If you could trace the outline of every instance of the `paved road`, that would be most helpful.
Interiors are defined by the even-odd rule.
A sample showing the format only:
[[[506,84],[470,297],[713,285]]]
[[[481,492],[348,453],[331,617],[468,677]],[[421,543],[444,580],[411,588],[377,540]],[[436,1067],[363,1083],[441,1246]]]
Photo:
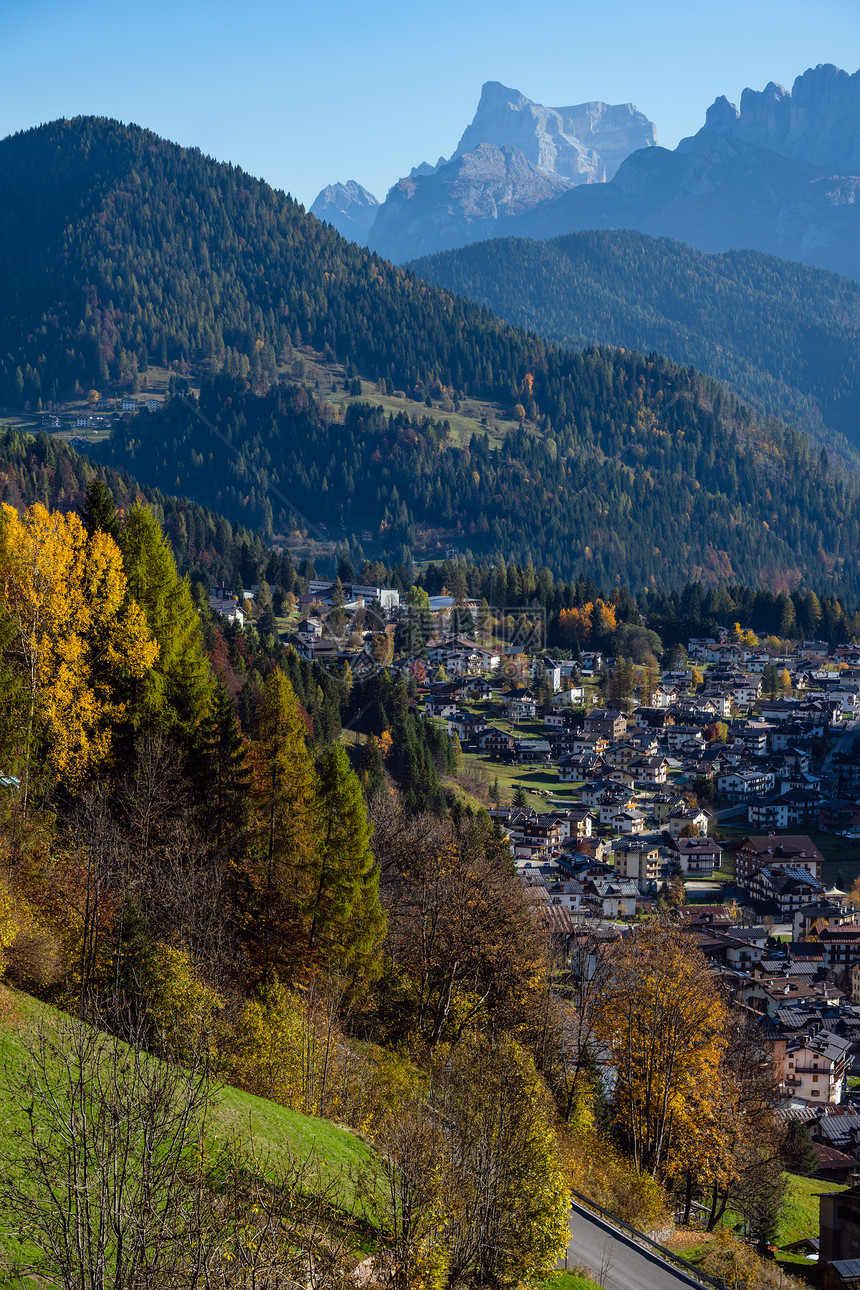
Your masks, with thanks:
[[[836,736],[833,746],[821,765],[818,773],[824,781],[829,778],[831,774],[833,757],[838,752],[846,753],[851,751],[855,735],[860,731],[860,721],[854,719],[844,723],[844,730]]]
[[[570,1214],[571,1241],[568,1250],[568,1266],[572,1268],[578,1265],[591,1269],[593,1278],[607,1290],[677,1290],[681,1287],[700,1286],[680,1271],[663,1262],[656,1254],[647,1252],[584,1208],[574,1205]]]
[[[738,817],[738,822],[742,824],[746,819],[747,805],[743,803],[736,803],[720,809],[712,813],[719,824]]]

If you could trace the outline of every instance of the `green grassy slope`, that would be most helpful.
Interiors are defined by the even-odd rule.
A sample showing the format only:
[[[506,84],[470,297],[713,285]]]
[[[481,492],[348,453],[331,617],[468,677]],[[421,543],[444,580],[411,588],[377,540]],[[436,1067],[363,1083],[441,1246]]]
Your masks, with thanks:
[[[357,1207],[351,1179],[373,1156],[372,1150],[356,1135],[327,1121],[304,1115],[267,1100],[225,1085],[215,1092],[210,1123],[212,1139],[222,1140],[232,1136],[246,1139],[266,1163],[266,1172],[276,1178],[280,1164],[290,1156],[302,1160],[313,1157],[318,1161],[322,1181],[336,1183],[344,1209],[353,1212]],[[8,1156],[12,1135],[22,1119],[9,1092],[9,1084],[25,1067],[27,1060],[27,1036],[36,1026],[57,1024],[64,1015],[29,996],[0,986],[0,1162]]]

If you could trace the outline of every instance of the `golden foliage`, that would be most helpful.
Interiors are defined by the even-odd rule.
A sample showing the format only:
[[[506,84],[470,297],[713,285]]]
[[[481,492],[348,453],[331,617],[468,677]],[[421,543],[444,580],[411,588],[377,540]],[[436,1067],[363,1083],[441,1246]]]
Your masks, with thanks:
[[[630,1145],[635,1168],[659,1177],[700,1166],[707,1159],[716,1167],[722,1141],[720,1120],[723,1112],[721,1064],[728,1040],[726,1005],[716,993],[704,959],[682,929],[657,918],[625,942],[613,961],[613,972],[603,1015],[604,1039],[617,1073],[615,1096],[617,1120]]]
[[[205,983],[186,952],[163,943],[156,943],[149,950],[142,963],[141,984],[147,1021],[154,1031],[153,1042],[158,1049],[174,1056],[191,1056],[211,1030],[215,1018],[224,1006],[219,994]]]
[[[9,652],[23,680],[24,710],[20,713],[26,766],[37,732],[44,735],[49,763],[62,781],[73,787],[110,756],[113,727],[127,714],[127,702],[120,696],[123,684],[142,677],[155,661],[159,647],[150,639],[143,611],[128,597],[121,553],[112,538],[98,530],[89,539],[78,516],[50,512],[38,502],[21,518],[11,506],[3,505],[0,526],[0,604],[11,620],[13,635]]]
[[[13,943],[20,930],[19,920],[16,916],[15,906],[8,885],[4,880],[0,879],[0,978],[6,969],[6,952]]]

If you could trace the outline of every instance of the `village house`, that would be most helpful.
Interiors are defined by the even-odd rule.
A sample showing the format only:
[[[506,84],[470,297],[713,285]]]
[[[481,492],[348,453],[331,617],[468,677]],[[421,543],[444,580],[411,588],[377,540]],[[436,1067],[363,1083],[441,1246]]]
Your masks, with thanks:
[[[587,780],[603,774],[607,768],[601,756],[591,753],[575,753],[571,752],[564,755],[558,761],[558,771],[559,779],[563,782],[578,782]]]
[[[587,713],[584,722],[584,732],[600,735],[606,738],[609,743],[617,743],[623,739],[627,730],[627,718],[622,713],[608,709],[593,708]]]
[[[608,749],[609,743],[605,735],[592,733],[574,732],[570,746],[570,750],[575,753],[589,753],[603,757]]]
[[[820,801],[818,816],[819,829],[836,833],[855,833],[860,831],[860,800],[856,797],[837,797]]]
[[[593,816],[590,811],[583,809],[576,809],[572,810],[556,810],[547,813],[540,818],[558,821],[562,829],[562,843],[571,840],[578,842],[590,837],[592,833]]]
[[[478,733],[485,728],[484,719],[480,715],[463,711],[456,711],[448,720],[449,734],[456,734],[461,741],[471,742]]]
[[[209,597],[209,604],[211,609],[229,622],[234,623],[240,627],[244,626],[244,614],[236,598],[226,598],[214,595]]]
[[[764,865],[746,878],[743,885],[751,901],[768,906],[776,906],[779,916],[784,919],[792,919],[796,910],[824,896],[824,887],[809,870],[803,867],[779,866],[772,869]]]
[[[846,926],[827,926],[818,931],[816,939],[821,948],[825,966],[832,972],[844,972],[860,962],[860,927]]]
[[[537,739],[520,739],[514,741],[514,756],[517,764],[548,764],[551,759],[551,747],[548,741]]]
[[[820,879],[823,857],[807,835],[785,835],[780,837],[767,835],[744,838],[738,847],[735,856],[736,881],[742,885],[756,869],[766,865],[773,869],[780,866],[805,867],[816,879]]]
[[[632,880],[637,883],[639,891],[643,894],[656,889],[660,882],[662,865],[660,847],[644,839],[625,839],[616,841],[613,845],[615,876]]]
[[[800,973],[780,976],[760,971],[766,965],[760,962],[754,976],[741,984],[738,995],[741,1002],[774,1019],[797,1011],[797,1025],[793,1037],[797,1038],[806,1032],[809,1027],[809,1009],[838,1004],[842,998],[841,993],[824,981],[813,979],[813,975]],[[763,941],[767,934],[762,927]],[[789,1015],[787,1021],[795,1020]]]
[[[584,886],[579,880],[565,878],[554,881],[545,879],[544,886],[549,903],[553,906],[560,907],[577,912],[583,908]]]
[[[534,719],[537,714],[537,704],[532,691],[526,688],[514,688],[502,697],[505,714],[509,720],[514,721]]]
[[[637,884],[631,880],[610,878],[595,878],[586,880],[584,884],[586,896],[592,897],[600,916],[604,918],[631,917],[635,915],[638,890]]]
[[[623,835],[638,835],[643,833],[645,829],[645,817],[642,812],[632,808],[626,808],[615,812],[607,822],[613,830]]]
[[[558,691],[553,697],[552,701],[555,708],[560,708],[572,706],[578,706],[583,703],[585,695],[585,688],[581,685],[572,685]]]
[[[623,811],[634,811],[636,806],[635,796],[613,786],[609,785],[604,788],[597,801],[591,804],[598,806],[598,820],[601,825],[614,825],[616,815]],[[585,802],[585,794],[583,790],[583,802]]]
[[[515,856],[532,858],[544,855],[558,848],[562,840],[562,829],[558,820],[549,820],[541,816],[536,820],[522,819],[510,825],[510,840]]]
[[[855,910],[848,905],[845,898],[835,899],[826,898],[802,907],[797,910],[794,917],[793,934],[795,941],[813,936],[817,939],[820,932],[826,928],[835,928],[855,925],[857,916]]]
[[[675,838],[683,836],[696,836],[707,835],[710,816],[700,807],[689,807],[685,806],[671,810],[668,820],[668,830],[670,837]]]
[[[659,732],[674,724],[674,716],[663,706],[657,706],[647,707],[643,706],[636,709],[633,715],[634,727],[638,730]]]
[[[857,1290],[860,1285],[860,1185],[854,1185],[848,1191],[819,1193],[819,1265],[822,1290]]]
[[[673,837],[666,843],[667,851],[679,861],[684,877],[695,878],[711,878],[715,869],[720,868],[722,854],[720,844],[707,837]]]
[[[667,822],[672,811],[686,805],[685,799],[682,795],[669,791],[664,791],[655,795],[650,802],[651,813],[657,825],[662,825]]]
[[[475,743],[480,752],[491,756],[498,757],[512,753],[514,746],[514,741],[511,734],[495,727],[487,727],[475,734]]]
[[[774,772],[763,769],[735,771],[719,775],[717,782],[717,790],[720,797],[730,802],[749,803],[752,799],[768,793],[774,788]]]
[[[635,786],[644,789],[659,789],[666,784],[668,772],[668,761],[665,757],[658,755],[649,755],[638,759],[631,764],[631,769],[634,773]]]
[[[794,1097],[808,1103],[838,1103],[842,1101],[846,1076],[851,1064],[851,1040],[843,1038],[825,1029],[814,1035],[789,1043],[786,1052],[786,1082]]]
[[[808,820],[814,821],[817,817],[820,794],[812,789],[793,788],[781,794],[761,799],[750,803],[747,812],[748,824],[753,827],[771,830],[782,829],[803,823]]]

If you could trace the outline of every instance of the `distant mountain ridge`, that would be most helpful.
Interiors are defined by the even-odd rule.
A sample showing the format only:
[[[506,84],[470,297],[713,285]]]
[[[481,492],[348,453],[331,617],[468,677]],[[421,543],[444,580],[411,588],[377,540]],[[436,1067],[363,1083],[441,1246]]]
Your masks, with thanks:
[[[598,101],[560,108],[546,107],[527,98],[520,91],[491,80],[484,84],[476,113],[449,159],[440,157],[435,166],[422,162],[393,186],[382,204],[352,181],[323,189],[310,208],[311,213],[329,221],[345,236],[368,245],[395,260],[491,236],[509,220],[558,197],[570,187],[605,183],[635,149],[656,146],[656,126],[631,104],[611,105]]]
[[[563,109],[546,109],[495,83],[485,85],[478,111],[450,162],[421,168],[392,188],[368,232],[368,245],[394,261],[404,261],[498,235],[545,239],[588,229],[634,229],[655,237],[670,237],[709,252],[748,248],[860,279],[860,77],[825,63],[798,75],[790,91],[771,82],[762,91],[744,90],[739,109],[721,96],[708,110],[703,128],[670,151],[656,146],[654,129],[636,109],[595,104]],[[512,146],[521,156],[506,156],[504,191],[498,155],[485,148]],[[563,192],[539,185],[539,176],[552,176],[564,185]]]
[[[740,112],[723,98],[710,107],[703,129],[670,152],[659,148],[638,152],[627,158],[609,184],[569,192],[535,211],[532,218],[512,221],[511,234],[542,238],[595,228],[631,228],[650,235],[671,237],[710,252],[749,248],[860,279],[860,161],[857,144],[860,75],[851,76],[831,65],[822,65],[797,78],[791,93],[772,85],[760,94],[745,92]]]

